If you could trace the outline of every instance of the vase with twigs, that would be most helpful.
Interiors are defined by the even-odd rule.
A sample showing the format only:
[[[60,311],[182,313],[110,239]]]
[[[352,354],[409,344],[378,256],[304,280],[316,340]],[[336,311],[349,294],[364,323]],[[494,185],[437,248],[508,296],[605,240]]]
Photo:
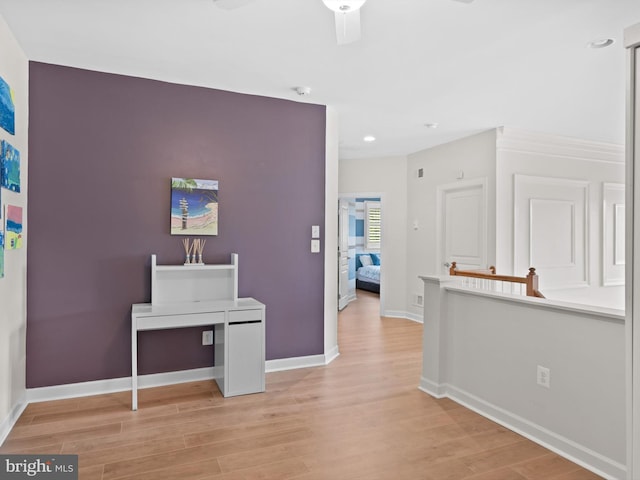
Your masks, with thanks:
[[[184,239],[182,239],[182,242],[185,253],[185,260],[184,265],[188,265],[191,264],[191,253],[193,249],[194,245],[192,243],[190,246],[190,242],[188,238]]]
[[[195,239],[193,243],[194,243],[193,248],[194,246],[194,256],[197,256],[197,264],[202,265],[204,265],[203,258],[203,250],[206,243],[206,239]]]

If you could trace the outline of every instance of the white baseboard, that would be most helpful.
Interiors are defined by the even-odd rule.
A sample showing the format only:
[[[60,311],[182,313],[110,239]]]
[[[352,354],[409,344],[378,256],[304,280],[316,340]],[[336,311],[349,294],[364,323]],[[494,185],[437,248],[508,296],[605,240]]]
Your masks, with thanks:
[[[334,361],[340,354],[339,351],[338,345],[336,345],[331,349],[325,353],[324,358],[325,356],[325,365],[327,365]]]
[[[394,318],[401,318],[410,320],[419,323],[423,323],[423,319],[422,315],[416,314],[410,312],[402,311],[389,310],[385,310],[382,315],[385,317]]]
[[[121,377],[119,378],[27,389],[25,406],[29,403],[97,395],[131,390],[131,377]],[[142,375],[138,376],[138,385],[140,389],[218,378],[222,375],[222,367],[206,367],[202,368],[171,372]],[[327,365],[339,355],[337,345],[326,355],[316,355],[272,360],[266,361],[266,372],[270,372]]]
[[[123,377],[119,378],[86,382],[28,389],[26,397],[29,403],[97,395],[131,390],[131,377]],[[207,367],[198,369],[143,375],[138,376],[138,388],[148,388],[173,384],[213,379],[221,375],[221,367]]]
[[[513,431],[608,480],[620,480],[626,478],[626,466],[614,460],[604,456],[588,448],[502,408],[492,404],[465,391],[449,384],[436,384],[422,376],[419,389],[437,398],[447,397],[473,411]]]
[[[438,399],[445,398],[446,396],[446,386],[444,385],[438,384],[424,377],[421,377],[420,382],[419,389],[424,392]]]
[[[0,446],[2,445],[13,428],[15,424],[20,416],[24,411],[28,404],[26,400],[26,395],[27,394],[23,393],[18,400],[7,417],[0,423]]]
[[[279,359],[275,359],[266,361],[266,371],[267,373],[287,370],[312,367],[322,366],[326,365],[325,355],[311,355],[313,356],[294,357]]]

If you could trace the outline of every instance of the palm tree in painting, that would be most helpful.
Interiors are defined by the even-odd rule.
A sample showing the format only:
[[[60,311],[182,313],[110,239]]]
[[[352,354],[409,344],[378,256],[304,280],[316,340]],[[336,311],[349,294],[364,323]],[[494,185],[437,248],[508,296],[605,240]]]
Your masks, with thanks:
[[[173,190],[179,190],[187,192],[192,192],[193,190],[197,186],[197,182],[193,179],[177,178],[173,178],[171,185]],[[179,202],[180,207],[181,211],[181,230],[187,230],[188,210],[188,202],[186,198],[182,197]]]

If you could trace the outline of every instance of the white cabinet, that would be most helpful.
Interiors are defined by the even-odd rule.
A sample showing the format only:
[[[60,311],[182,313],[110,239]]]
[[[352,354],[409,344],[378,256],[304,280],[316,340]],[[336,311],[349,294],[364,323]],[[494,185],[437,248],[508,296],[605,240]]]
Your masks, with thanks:
[[[223,373],[215,379],[224,397],[265,391],[265,305],[252,298],[238,298],[238,254],[233,254],[229,265],[185,265],[164,266],[156,264],[156,256],[152,254],[152,302],[148,304],[133,304],[132,309],[132,409],[137,410],[138,369],[137,364],[137,338],[139,333],[148,330],[170,329],[197,326],[214,326],[214,364]]]
[[[264,368],[265,364],[263,316],[260,310],[229,311],[228,327],[228,343],[227,347],[228,351],[229,373],[226,387],[230,395],[238,395],[264,391]]]

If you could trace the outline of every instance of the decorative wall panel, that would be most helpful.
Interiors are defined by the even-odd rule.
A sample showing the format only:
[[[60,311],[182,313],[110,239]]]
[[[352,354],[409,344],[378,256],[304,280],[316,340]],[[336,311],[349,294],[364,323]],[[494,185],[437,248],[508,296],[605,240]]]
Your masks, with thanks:
[[[540,289],[544,294],[544,289],[563,288],[589,284],[588,253],[588,213],[589,183],[585,181],[548,177],[531,176],[515,174],[514,182],[514,274],[520,276],[526,275],[529,267],[534,267],[540,277]]]
[[[602,286],[624,285],[625,281],[625,185],[616,183],[603,183],[602,190],[602,220],[603,230],[602,253]]]

